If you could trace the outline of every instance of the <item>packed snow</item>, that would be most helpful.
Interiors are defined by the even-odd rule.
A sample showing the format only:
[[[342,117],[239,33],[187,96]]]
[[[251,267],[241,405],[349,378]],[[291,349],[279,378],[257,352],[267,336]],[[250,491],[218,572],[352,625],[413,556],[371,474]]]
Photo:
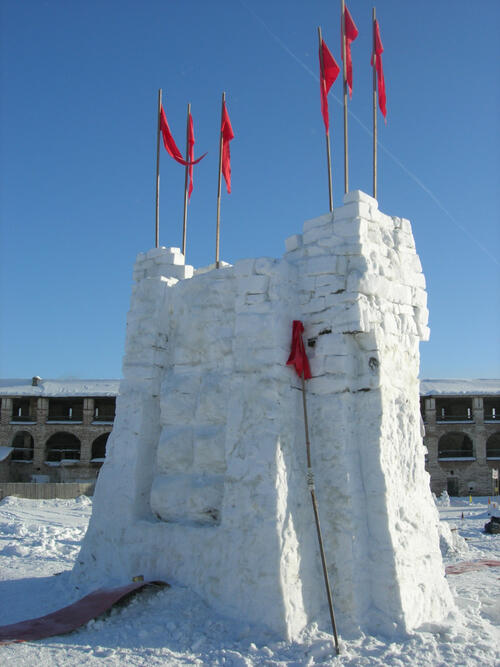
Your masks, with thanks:
[[[500,662],[500,605],[498,591],[500,568],[485,567],[479,570],[447,577],[458,611],[445,623],[390,640],[363,634],[349,638],[341,637],[341,655],[335,659],[330,636],[311,623],[298,641],[287,643],[262,634],[250,625],[218,615],[188,589],[174,585],[169,588],[146,589],[127,602],[70,634],[39,641],[0,646],[0,664],[13,666],[50,665],[181,665],[313,665],[330,663],[355,667],[362,665],[431,665],[492,666]],[[52,612],[78,599],[81,593],[70,583],[70,574],[91,514],[91,500],[84,496],[74,500],[31,500],[9,497],[0,502],[0,624],[9,624]],[[449,501],[446,497],[438,500],[441,523],[441,547],[446,564],[482,559],[500,560],[500,535],[486,535],[482,528],[489,519],[487,498],[454,498]]]

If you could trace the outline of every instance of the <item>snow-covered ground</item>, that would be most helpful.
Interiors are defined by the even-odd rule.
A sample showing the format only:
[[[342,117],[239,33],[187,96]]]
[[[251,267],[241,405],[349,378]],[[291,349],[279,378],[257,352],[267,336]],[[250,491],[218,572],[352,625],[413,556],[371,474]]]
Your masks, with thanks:
[[[66,667],[81,665],[311,665],[332,663],[351,666],[370,665],[500,665],[500,568],[485,568],[447,577],[459,611],[451,617],[447,625],[425,629],[394,641],[364,635],[341,639],[341,656],[334,661],[330,636],[313,626],[305,632],[300,642],[287,643],[254,633],[253,628],[217,615],[195,595],[185,588],[146,589],[130,601],[73,633],[40,641],[0,646],[0,664],[21,667],[25,665],[60,665]],[[69,582],[69,573],[77,556],[92,508],[90,499],[34,501],[10,497],[0,502],[0,624],[8,624],[54,611],[78,599],[79,593]],[[468,499],[452,499],[451,504],[441,503],[442,543],[446,564],[479,559],[500,560],[500,535],[487,535],[482,530],[489,517],[487,498],[473,498],[470,505]]]

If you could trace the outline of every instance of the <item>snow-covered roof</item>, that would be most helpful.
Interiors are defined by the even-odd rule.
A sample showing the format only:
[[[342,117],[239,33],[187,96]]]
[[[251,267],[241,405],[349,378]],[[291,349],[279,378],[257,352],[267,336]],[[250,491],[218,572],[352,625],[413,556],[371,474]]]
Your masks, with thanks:
[[[60,397],[83,397],[87,396],[100,397],[112,397],[118,395],[120,380],[116,379],[72,379],[64,380],[42,379],[38,380],[37,386],[32,386],[32,378],[28,379],[0,379],[0,395],[7,396]]]
[[[420,383],[420,394],[424,396],[439,395],[496,395],[500,394],[500,379],[423,379]]]

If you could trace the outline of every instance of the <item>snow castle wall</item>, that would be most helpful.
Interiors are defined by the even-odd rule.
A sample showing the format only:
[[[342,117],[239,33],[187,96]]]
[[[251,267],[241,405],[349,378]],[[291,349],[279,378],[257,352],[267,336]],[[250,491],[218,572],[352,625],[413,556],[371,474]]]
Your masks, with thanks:
[[[238,616],[292,640],[312,620],[327,628],[329,623],[306,475],[303,416],[298,379],[287,363],[293,318],[303,320],[313,378],[307,384],[310,430],[318,503],[338,625],[344,634],[354,627],[390,635],[443,619],[452,606],[439,550],[438,519],[425,470],[419,408],[419,341],[428,337],[425,283],[408,220],[382,215],[376,200],[357,190],[345,196],[344,205],[331,214],[304,223],[303,234],[288,238],[283,259],[245,259],[218,270],[193,271],[176,248],[158,248],[137,256],[117,416],[94,498],[94,511],[73,576],[81,586],[128,581],[136,574],[189,586],[223,614]]]

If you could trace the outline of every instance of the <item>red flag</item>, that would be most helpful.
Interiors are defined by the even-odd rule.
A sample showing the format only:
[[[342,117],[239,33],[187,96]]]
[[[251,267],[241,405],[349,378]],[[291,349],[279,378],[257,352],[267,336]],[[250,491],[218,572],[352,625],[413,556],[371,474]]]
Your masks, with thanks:
[[[375,64],[377,76],[378,90],[378,100],[380,109],[385,119],[387,115],[386,100],[386,93],[382,62],[382,54],[384,50],[381,40],[379,25],[377,20],[374,21],[374,53],[372,54],[371,61],[372,66]]]
[[[221,127],[222,147],[222,171],[225,180],[228,194],[231,193],[231,175],[230,152],[230,147],[229,143],[234,137],[234,135],[224,99],[223,106]]]
[[[344,20],[345,41],[346,63],[346,79],[349,90],[349,95],[352,99],[353,78],[352,67],[351,44],[357,37],[359,33],[347,7],[345,5]],[[343,58],[343,48],[341,52]]]
[[[294,320],[293,323],[291,348],[291,352],[286,365],[293,365],[299,377],[304,377],[304,379],[309,379],[312,377],[308,360],[305,350],[302,335],[304,327],[301,321]]]
[[[321,109],[324,121],[326,132],[329,130],[329,118],[327,94],[337,77],[340,71],[340,69],[324,41],[322,40],[319,54],[320,66],[320,82],[321,104]]]
[[[188,162],[184,160],[174,140],[169,127],[163,105],[161,105],[160,114],[160,129],[162,133],[163,141],[166,150],[173,159],[184,166],[194,165],[201,161],[206,155],[206,153],[196,160],[191,160]]]
[[[188,130],[187,142],[188,146],[188,151],[187,160],[191,163],[188,168],[189,179],[188,196],[188,200],[190,199],[193,189],[193,172],[194,150],[194,142],[195,144],[193,121],[191,113],[189,113]]]

